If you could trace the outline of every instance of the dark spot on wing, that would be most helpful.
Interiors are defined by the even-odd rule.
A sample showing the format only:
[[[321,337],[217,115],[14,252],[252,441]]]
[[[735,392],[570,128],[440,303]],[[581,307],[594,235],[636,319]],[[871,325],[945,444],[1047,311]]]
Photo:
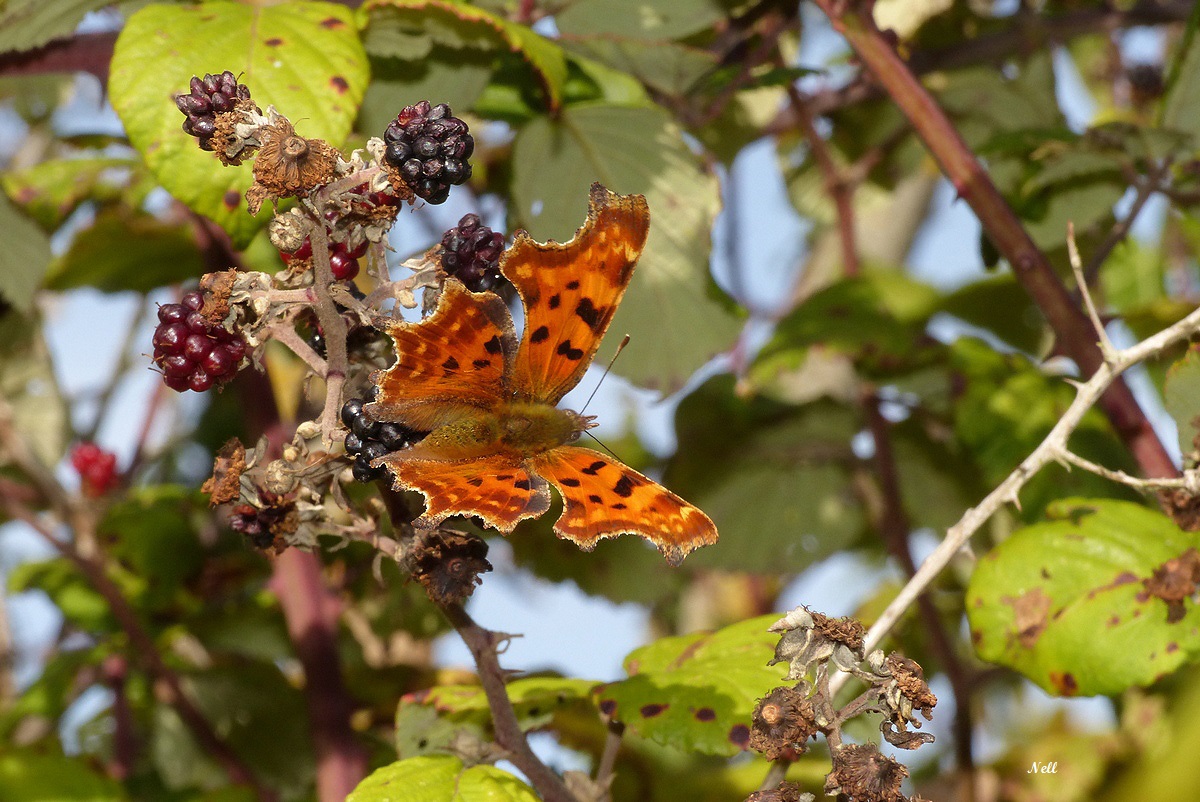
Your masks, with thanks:
[[[576,361],[582,358],[584,352],[580,349],[572,347],[569,339],[561,342],[556,350],[556,354],[563,356],[572,361]]]
[[[627,284],[636,263],[631,261],[623,263],[618,280],[621,285]]]
[[[564,478],[560,480],[560,484],[567,487],[579,487],[581,483],[578,479],[572,478]]]
[[[530,342],[536,344],[548,339],[549,335],[548,327],[543,325],[533,332],[530,337]]]
[[[603,315],[601,310],[597,309],[590,298],[584,297],[578,303],[575,310],[575,314],[593,331],[598,331],[603,322]]]
[[[582,473],[593,476],[597,475],[600,470],[605,467],[606,463],[598,460],[582,470]]]
[[[484,347],[488,354],[496,355],[500,353],[502,349],[502,344],[499,337],[494,335],[492,338],[485,343]]]
[[[487,359],[477,359],[472,362],[473,367],[477,369],[482,369],[491,366],[491,361]]]
[[[610,505],[612,509],[619,510],[623,510],[627,508],[627,505],[622,502],[617,502]]]
[[[571,280],[565,287],[570,290],[575,290],[579,288],[580,284],[578,280]]]
[[[499,474],[496,478],[500,481],[508,481],[513,479],[513,476],[510,472],[505,474]]]
[[[531,481],[527,478],[525,479],[521,479],[514,482],[514,487],[521,490],[529,490],[531,487]]]
[[[594,494],[590,494],[588,497],[592,503],[598,504],[602,502],[602,498],[598,495]]]
[[[632,495],[633,489],[635,485],[633,481],[629,475],[623,475],[613,488],[615,493],[623,498],[627,498]]]
[[[559,294],[555,294],[549,298],[548,303],[549,308],[553,310],[558,308],[560,304],[561,300]]]
[[[455,371],[459,369],[459,364],[455,358],[456,357],[450,356],[441,366],[446,370],[451,371]]]
[[[473,477],[467,480],[469,485],[476,487],[480,487],[483,483],[483,479],[479,477]]]

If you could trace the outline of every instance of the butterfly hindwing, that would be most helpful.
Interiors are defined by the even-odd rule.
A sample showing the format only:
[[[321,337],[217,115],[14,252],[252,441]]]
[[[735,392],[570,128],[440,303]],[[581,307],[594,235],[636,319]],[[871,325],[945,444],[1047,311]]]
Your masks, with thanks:
[[[634,534],[645,538],[655,545],[671,563],[678,564],[692,549],[716,542],[717,534],[714,524],[703,512],[644,475],[599,452],[576,446],[561,446],[531,458],[529,466],[558,490],[564,501],[564,510],[553,530],[588,551],[601,539],[626,534]]]
[[[588,219],[583,227],[565,244],[535,242],[528,234],[520,231],[500,262],[501,273],[516,286],[525,310],[525,330],[513,364],[512,387],[522,398],[555,404],[579,381],[589,365],[625,291],[648,234],[650,212],[642,195],[619,196],[596,184],[591,189]]]
[[[504,377],[507,365],[517,349],[511,317],[503,301],[493,293],[472,293],[456,280],[446,281],[438,307],[431,316],[417,323],[398,322],[387,331],[395,341],[397,362],[379,377],[380,393],[370,412],[379,419],[399,422],[417,431],[429,431],[444,423],[462,408],[494,409],[504,397]]]
[[[376,463],[386,466],[394,478],[394,488],[414,490],[424,494],[426,501],[425,513],[412,523],[419,528],[428,528],[436,525],[452,515],[474,515],[482,519],[487,525],[507,534],[522,520],[540,516],[549,508],[550,498],[547,483],[521,466],[511,455],[499,454],[465,460],[443,461],[412,458],[421,451],[415,449],[411,451],[398,451],[384,457]]]

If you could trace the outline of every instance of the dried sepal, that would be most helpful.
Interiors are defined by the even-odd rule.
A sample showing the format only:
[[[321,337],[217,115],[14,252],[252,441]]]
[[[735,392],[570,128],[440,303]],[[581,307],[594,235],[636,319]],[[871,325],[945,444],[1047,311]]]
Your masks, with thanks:
[[[203,483],[201,491],[210,495],[210,506],[215,506],[237,500],[240,494],[240,479],[247,466],[245,446],[236,438],[232,438],[223,445],[216,454],[212,476]]]
[[[254,163],[255,182],[245,194],[250,214],[256,214],[265,200],[277,201],[282,198],[305,193],[333,180],[340,155],[337,150],[323,140],[305,138],[297,134],[289,120],[281,117],[273,124],[262,127],[259,133],[262,144]]]
[[[257,548],[278,554],[287,549],[290,540],[299,527],[300,521],[295,502],[291,500],[274,497],[265,491],[260,491],[261,506],[245,503],[235,507],[230,519],[230,527],[244,536]]]
[[[261,117],[262,111],[251,99],[246,98],[237,100],[234,110],[215,115],[215,132],[209,143],[218,159],[226,166],[235,166],[254,156],[262,142],[254,135],[247,135],[245,120]]]
[[[923,670],[918,663],[897,653],[891,653],[886,659],[885,668],[890,678],[883,684],[880,695],[892,724],[902,731],[909,725],[920,728],[921,724],[914,714],[918,710],[927,721],[932,720],[932,711],[937,703],[937,697],[930,690],[924,679]]]
[[[798,784],[788,781],[784,781],[772,789],[757,791],[751,794],[746,798],[745,802],[814,802],[815,796],[810,793],[803,792]]]
[[[775,656],[768,664],[789,663],[789,670],[786,679],[793,681],[804,679],[813,664],[833,659],[838,667],[846,670],[862,661],[862,650],[865,630],[859,622],[852,618],[832,618],[805,608],[798,608],[770,626],[767,631],[783,633],[776,647]]]

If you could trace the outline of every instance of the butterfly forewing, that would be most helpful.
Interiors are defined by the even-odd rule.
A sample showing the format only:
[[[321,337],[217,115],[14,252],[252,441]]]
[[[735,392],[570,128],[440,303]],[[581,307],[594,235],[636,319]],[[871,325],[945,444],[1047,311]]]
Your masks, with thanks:
[[[556,404],[581,378],[590,363],[626,289],[648,233],[649,212],[643,195],[616,196],[598,184],[592,186],[588,220],[569,243],[538,243],[521,231],[501,261],[501,272],[517,287],[525,309],[525,328],[512,371],[512,389],[522,398]]]
[[[716,542],[717,534],[714,524],[703,512],[642,474],[599,452],[582,447],[561,446],[534,457],[529,463],[531,468],[556,488],[564,499],[564,510],[554,528],[556,533],[590,550],[599,539],[634,533],[652,542],[671,563],[678,564],[692,549]]]
[[[429,431],[446,422],[456,410],[467,408],[494,410],[505,396],[504,379],[506,364],[515,353],[516,343],[511,317],[503,301],[492,293],[471,293],[461,283],[452,280],[445,283],[442,297],[434,314],[418,323],[399,322],[388,330],[396,343],[397,361],[379,379],[380,393],[371,411],[376,418],[399,422],[418,431]]]

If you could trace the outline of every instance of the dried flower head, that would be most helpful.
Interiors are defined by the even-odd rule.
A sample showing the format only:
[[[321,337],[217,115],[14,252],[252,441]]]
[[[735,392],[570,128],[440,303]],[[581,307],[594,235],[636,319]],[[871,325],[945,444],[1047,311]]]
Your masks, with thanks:
[[[776,788],[755,792],[746,798],[745,802],[812,802],[815,798],[813,794],[802,792],[800,786],[796,783],[783,781]]]
[[[932,710],[937,703],[937,699],[924,680],[923,670],[918,663],[897,653],[892,653],[886,658],[885,667],[891,679],[881,688],[881,695],[892,723],[902,730],[909,724],[919,729],[922,724],[915,718],[914,711],[919,711],[928,722],[932,719]]]
[[[895,760],[880,753],[876,745],[868,743],[859,745],[845,745],[835,750],[832,755],[833,769],[826,778],[825,791],[828,795],[841,794],[850,802],[908,802],[900,789],[903,779],[909,775],[907,769]]]
[[[772,665],[783,662],[790,664],[787,680],[804,680],[812,664],[832,659],[836,666],[848,670],[863,660],[862,652],[865,630],[859,622],[852,618],[832,618],[805,608],[798,608],[768,627],[768,631],[783,633],[772,660],[767,665]]]
[[[210,495],[210,506],[215,506],[236,500],[240,493],[240,478],[246,467],[246,451],[244,446],[236,437],[225,443],[216,454],[212,476],[203,483],[201,491]]]
[[[805,742],[819,730],[811,701],[802,691],[791,687],[777,687],[759,701],[753,713],[749,747],[760,752],[769,760],[774,760],[788,752],[801,753],[806,749]]]
[[[274,200],[300,194],[330,182],[335,177],[335,168],[340,157],[338,151],[323,140],[305,138],[298,135],[288,119],[280,118],[272,124],[261,128],[259,134],[262,144],[254,164],[255,182],[246,193],[249,212],[255,215],[265,199]]]
[[[422,585],[432,600],[440,604],[448,604],[460,602],[472,594],[476,586],[482,582],[479,574],[493,570],[486,558],[488,548],[484,539],[465,533],[436,529],[424,534],[415,542],[406,556],[406,563],[412,577]]]
[[[298,530],[300,521],[295,502],[291,500],[275,499],[258,507],[251,504],[241,504],[235,507],[230,519],[230,528],[242,534],[257,548],[279,554],[287,548],[289,538]]]

